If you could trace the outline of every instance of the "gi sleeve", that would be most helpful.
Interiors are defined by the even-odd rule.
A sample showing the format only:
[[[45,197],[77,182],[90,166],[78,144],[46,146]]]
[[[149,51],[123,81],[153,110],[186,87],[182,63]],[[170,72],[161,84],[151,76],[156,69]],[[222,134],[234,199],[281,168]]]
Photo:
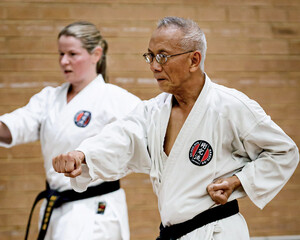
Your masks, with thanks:
[[[126,90],[114,85],[110,85],[109,84],[110,88],[107,88],[107,94],[108,94],[115,97],[107,99],[106,105],[110,107],[105,111],[109,111],[110,114],[116,118],[111,120],[111,122],[116,119],[119,119],[124,117],[134,110],[141,101],[140,99]]]
[[[9,147],[24,143],[32,142],[39,139],[39,134],[41,122],[44,115],[45,108],[45,104],[50,88],[51,87],[47,87],[40,92],[36,94],[32,97],[27,105],[16,110],[10,113],[0,116],[0,121],[6,124],[10,131],[12,136],[12,141],[10,144],[0,143],[0,146],[5,147]]]
[[[99,134],[91,138],[85,140],[76,150],[83,152],[85,154],[86,162],[86,167],[84,167],[81,175],[71,180],[72,187],[77,191],[84,191],[86,188],[88,183],[96,180],[100,178],[105,181],[113,181],[121,178],[132,172],[145,173],[149,173],[150,171],[151,162],[147,147],[147,128],[146,109],[144,106],[144,102],[141,102],[133,112],[128,116],[105,126]]]
[[[243,169],[238,173],[236,175],[240,180],[244,189],[251,200],[261,209],[277,195],[289,179],[295,170],[299,161],[299,154],[298,149],[294,142],[284,133],[282,129],[273,122],[268,115],[257,124],[253,128],[249,130],[243,141],[244,147],[251,161],[245,165]]]

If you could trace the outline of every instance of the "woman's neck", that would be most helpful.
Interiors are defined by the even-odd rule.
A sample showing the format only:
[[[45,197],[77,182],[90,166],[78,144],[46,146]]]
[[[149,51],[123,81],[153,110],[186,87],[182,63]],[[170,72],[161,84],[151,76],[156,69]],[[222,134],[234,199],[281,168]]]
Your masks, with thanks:
[[[71,84],[70,84],[67,95],[67,103],[68,103],[82,90],[89,84],[98,76],[96,74],[96,76],[87,81],[83,81],[78,84],[75,83]]]

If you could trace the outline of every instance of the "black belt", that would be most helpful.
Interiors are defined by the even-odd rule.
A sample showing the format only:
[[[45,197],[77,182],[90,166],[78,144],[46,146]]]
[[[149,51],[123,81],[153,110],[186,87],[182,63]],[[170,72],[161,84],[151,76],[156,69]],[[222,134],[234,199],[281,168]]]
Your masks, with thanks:
[[[233,215],[239,212],[239,209],[237,200],[232,200],[234,201],[229,202],[224,205],[221,205],[207,210],[199,214],[193,218],[189,220],[182,223],[177,224],[166,227],[163,227],[161,223],[160,227],[160,236],[155,240],[174,240],[179,238],[187,234],[192,231],[201,227],[207,224]]]
[[[118,179],[118,181],[106,182],[96,186],[89,187],[85,192],[79,193],[72,190],[68,190],[61,192],[55,190],[51,190],[47,182],[46,189],[37,195],[35,200],[30,213],[27,225],[26,231],[25,240],[27,240],[29,232],[31,220],[34,209],[36,205],[40,200],[45,198],[47,199],[47,203],[44,214],[39,234],[37,240],[43,240],[46,234],[50,219],[53,209],[59,207],[64,203],[93,197],[109,193],[120,189],[120,183]]]

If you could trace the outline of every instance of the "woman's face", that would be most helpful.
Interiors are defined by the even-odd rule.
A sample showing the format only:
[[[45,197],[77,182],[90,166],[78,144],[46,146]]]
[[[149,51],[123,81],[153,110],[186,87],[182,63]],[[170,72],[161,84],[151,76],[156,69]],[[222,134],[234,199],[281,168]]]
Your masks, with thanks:
[[[72,84],[79,84],[84,82],[93,80],[97,75],[96,70],[96,66],[98,59],[93,53],[91,54],[84,48],[83,48],[80,40],[74,37],[70,36],[66,36],[62,35],[58,40],[59,62],[61,68],[64,75],[66,81]]]

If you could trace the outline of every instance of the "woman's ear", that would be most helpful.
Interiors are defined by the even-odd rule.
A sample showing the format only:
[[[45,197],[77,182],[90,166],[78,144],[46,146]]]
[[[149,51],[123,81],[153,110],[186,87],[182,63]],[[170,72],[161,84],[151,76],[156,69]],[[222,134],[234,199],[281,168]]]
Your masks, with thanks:
[[[99,61],[102,56],[103,51],[101,47],[99,46],[98,46],[93,50],[92,54],[93,58],[93,63],[95,63],[95,64]]]
[[[202,57],[200,51],[195,51],[193,54],[192,58],[191,59],[191,63],[190,70],[191,72],[195,72],[195,71],[200,69],[200,64]]]

